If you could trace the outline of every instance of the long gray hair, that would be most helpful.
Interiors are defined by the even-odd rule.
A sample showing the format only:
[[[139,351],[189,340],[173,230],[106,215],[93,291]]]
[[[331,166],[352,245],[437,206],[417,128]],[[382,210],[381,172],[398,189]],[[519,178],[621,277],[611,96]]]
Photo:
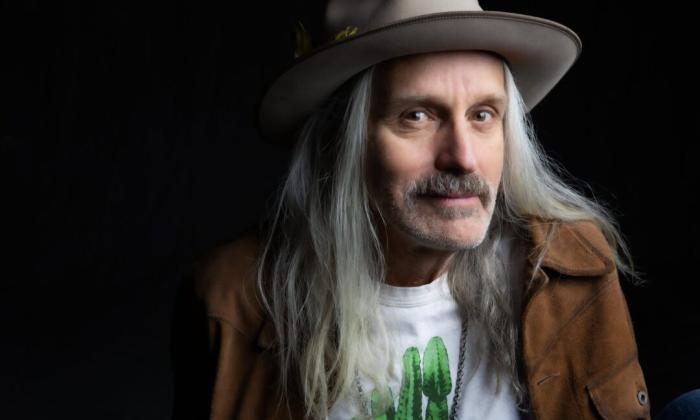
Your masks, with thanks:
[[[385,271],[382,249],[366,179],[367,126],[369,119],[374,66],[352,78],[309,117],[299,134],[286,180],[268,221],[263,247],[258,262],[258,285],[264,304],[272,319],[280,346],[279,357],[282,388],[286,391],[292,382],[302,390],[307,417],[325,418],[332,403],[354,390],[354,379],[359,372],[379,384],[387,366],[379,366],[379,360],[389,361],[391,348],[380,313],[378,298]],[[503,62],[508,102],[504,120],[505,144],[504,169],[493,216],[486,238],[478,247],[458,252],[448,272],[448,283],[466,321],[479,323],[484,331],[482,353],[509,382],[517,398],[522,397],[524,390],[518,372],[518,314],[508,276],[507,262],[499,258],[498,245],[505,231],[524,232],[529,218],[535,217],[555,223],[585,219],[592,220],[601,228],[613,250],[619,271],[636,278],[629,253],[613,217],[603,206],[588,198],[564,182],[565,171],[547,157],[536,139],[531,121],[507,64]],[[544,252],[540,252],[534,272],[539,266]]]

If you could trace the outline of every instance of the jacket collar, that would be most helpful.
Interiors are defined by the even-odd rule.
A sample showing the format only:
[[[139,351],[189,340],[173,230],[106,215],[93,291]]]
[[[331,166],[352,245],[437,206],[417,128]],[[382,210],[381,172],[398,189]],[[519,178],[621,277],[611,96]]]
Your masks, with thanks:
[[[528,224],[529,234],[533,247],[528,257],[529,262],[533,268],[540,250],[546,249],[541,266],[550,268],[562,274],[572,276],[596,276],[609,273],[614,270],[613,256],[607,241],[598,227],[592,221],[578,221],[565,223],[532,218]]]

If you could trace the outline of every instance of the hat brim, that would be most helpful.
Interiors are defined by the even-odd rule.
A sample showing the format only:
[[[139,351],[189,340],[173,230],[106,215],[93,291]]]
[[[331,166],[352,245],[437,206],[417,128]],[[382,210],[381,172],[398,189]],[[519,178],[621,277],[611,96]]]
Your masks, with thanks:
[[[582,47],[580,38],[567,27],[546,19],[513,13],[489,11],[431,14],[398,22],[325,45],[296,61],[275,80],[264,95],[260,104],[259,123],[263,136],[272,142],[287,142],[293,140],[288,138],[306,116],[318,106],[336,89],[354,75],[371,66],[396,57],[422,53],[457,50],[484,50],[494,52],[506,59],[525,103],[529,110],[539,103],[560,80],[578,58]]]

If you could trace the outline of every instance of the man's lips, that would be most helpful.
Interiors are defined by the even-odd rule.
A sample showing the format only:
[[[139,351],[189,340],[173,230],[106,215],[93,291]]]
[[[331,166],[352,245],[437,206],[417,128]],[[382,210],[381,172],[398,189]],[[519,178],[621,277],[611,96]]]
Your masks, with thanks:
[[[461,205],[477,203],[479,200],[479,196],[472,194],[462,194],[458,193],[456,194],[439,195],[435,194],[425,194],[420,196],[420,197],[442,205]]]
[[[457,194],[448,194],[444,195],[440,194],[426,194],[422,195],[423,197],[430,198],[452,199],[461,199],[478,197],[478,195],[474,194],[455,193]]]

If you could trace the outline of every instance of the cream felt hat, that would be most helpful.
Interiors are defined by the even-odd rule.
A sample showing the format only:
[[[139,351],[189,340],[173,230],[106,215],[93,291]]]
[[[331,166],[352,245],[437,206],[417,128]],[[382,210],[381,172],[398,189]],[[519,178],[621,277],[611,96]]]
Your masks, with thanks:
[[[329,41],[309,51],[302,51],[292,64],[273,81],[262,98],[259,109],[259,127],[264,137],[274,142],[287,142],[303,120],[336,89],[354,75],[370,66],[397,57],[421,53],[456,50],[482,50],[494,52],[507,61],[526,105],[530,110],[543,99],[571,67],[581,52],[582,44],[575,32],[561,24],[538,17],[498,11],[484,11],[476,0],[329,0],[325,17],[325,25]]]

